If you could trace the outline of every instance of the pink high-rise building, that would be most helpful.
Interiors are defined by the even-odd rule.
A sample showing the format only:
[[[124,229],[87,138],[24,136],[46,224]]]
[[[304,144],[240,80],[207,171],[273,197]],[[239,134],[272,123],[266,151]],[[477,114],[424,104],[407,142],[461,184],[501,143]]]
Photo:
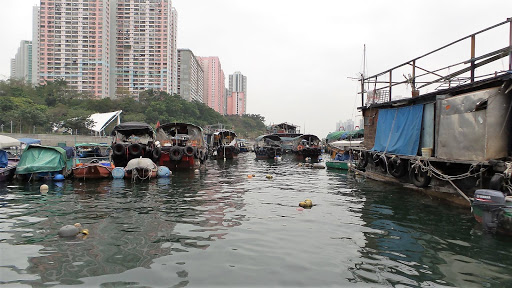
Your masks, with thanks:
[[[130,0],[117,0],[116,17],[116,95],[124,95],[129,94],[136,97],[141,91],[148,89],[162,90],[171,94],[177,93],[177,47],[176,42],[177,20],[177,13],[171,4],[171,0],[154,0],[150,1]]]
[[[241,115],[245,114],[245,93],[243,92],[232,92],[230,96],[228,97],[227,98],[227,110],[226,114],[229,115]]]
[[[71,1],[67,0],[41,0],[39,13],[37,39],[35,39],[37,50],[36,55],[38,67],[34,70],[38,71],[37,78],[40,84],[47,80],[53,81],[59,79],[66,80],[69,86],[81,92],[89,93],[99,98],[109,97],[110,67],[109,63],[111,55],[110,44],[110,0]]]
[[[223,115],[226,113],[225,104],[225,76],[223,71],[221,65],[219,58],[214,56],[212,57],[204,57],[196,56],[201,65],[203,69],[204,73],[204,80],[203,99],[204,103],[216,111]]]

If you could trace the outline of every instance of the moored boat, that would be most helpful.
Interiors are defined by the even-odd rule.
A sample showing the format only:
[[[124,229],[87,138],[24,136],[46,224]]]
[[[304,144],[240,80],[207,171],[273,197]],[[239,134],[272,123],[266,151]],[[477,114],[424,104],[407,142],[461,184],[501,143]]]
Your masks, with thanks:
[[[60,174],[65,177],[70,174],[72,164],[68,161],[68,157],[66,154],[66,150],[60,147],[44,146],[35,144],[31,144],[26,147],[16,168],[16,176],[24,180],[51,179]]]
[[[79,143],[75,145],[76,153],[76,157],[74,158],[72,171],[73,173],[73,178],[82,179],[88,179],[111,178],[111,172],[115,167],[111,161],[109,155],[111,150],[111,146],[105,143]]]
[[[293,139],[292,152],[298,157],[302,159],[307,158],[317,158],[321,155],[322,151],[320,144],[320,139],[316,135],[310,134],[305,134],[297,137]]]
[[[257,159],[273,159],[282,155],[281,140],[280,136],[274,135],[263,135],[256,138],[255,141],[254,151]]]
[[[202,128],[196,125],[188,123],[167,123],[156,128],[156,138],[159,142],[161,146],[161,156],[157,165],[169,167],[169,169],[188,168],[198,168],[207,158],[207,150],[205,145],[203,132]]]
[[[238,156],[240,150],[238,146],[237,137],[236,133],[232,131],[228,130],[224,130],[213,133],[212,146],[212,152],[213,152],[211,156],[216,159],[232,159]]]
[[[125,122],[127,123],[122,123],[115,126],[111,134],[114,137],[111,145],[112,153],[112,161],[116,167],[125,167],[129,160],[142,157],[152,159],[155,163],[159,160],[161,152],[159,145],[156,142],[155,133],[153,129],[149,124],[138,122]]]
[[[3,150],[13,147],[20,147],[20,141],[14,138],[8,136],[0,135],[0,182],[6,182],[12,180],[15,174],[16,167],[20,158],[14,158],[9,156],[6,150]]]
[[[248,143],[246,139],[238,139],[238,143],[240,152],[242,153],[249,152],[249,148]]]
[[[497,227],[496,231],[512,231],[506,219],[509,214],[507,197],[510,193],[512,170],[512,122],[510,114],[512,110],[512,45],[480,55],[475,54],[475,36],[485,33],[503,25],[512,23],[512,17],[503,22],[465,37],[450,44],[381,73],[361,79],[361,110],[365,125],[363,147],[354,149],[353,153],[361,158],[355,168],[370,178],[399,184],[422,192],[432,197],[447,200],[455,204],[473,208],[474,217],[490,228]],[[463,40],[471,41],[472,55],[465,61],[443,66],[450,68],[428,67],[417,68],[418,60],[431,65],[425,58]],[[403,82],[391,82],[391,75],[405,68],[412,70],[409,78]],[[399,84],[410,87],[411,98],[393,97],[392,91],[399,91]],[[510,64],[507,71],[496,70],[489,64],[507,57]],[[483,211],[493,211],[493,203],[497,203],[496,207],[498,214],[494,216],[484,216]],[[417,75],[418,69],[437,72]],[[420,96],[419,88],[430,91]],[[493,69],[494,73],[482,74],[486,69]],[[369,91],[364,87],[373,87]],[[383,77],[390,77],[383,82]],[[491,218],[489,222],[483,218]]]
[[[133,181],[138,180],[144,180],[158,177],[157,176],[158,167],[150,158],[138,158],[130,160],[124,169],[125,171],[125,178],[132,179]]]

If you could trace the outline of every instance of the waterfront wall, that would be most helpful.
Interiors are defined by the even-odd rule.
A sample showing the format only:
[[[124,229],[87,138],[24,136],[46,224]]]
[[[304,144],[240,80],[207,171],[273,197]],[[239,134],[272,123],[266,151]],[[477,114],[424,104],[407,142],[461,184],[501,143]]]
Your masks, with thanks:
[[[29,138],[40,139],[42,145],[56,146],[60,143],[66,143],[66,146],[74,146],[75,143],[111,143],[113,137],[107,136],[98,136],[76,135],[48,134],[39,134],[17,133],[0,133],[0,135],[4,135],[18,139],[21,138]]]

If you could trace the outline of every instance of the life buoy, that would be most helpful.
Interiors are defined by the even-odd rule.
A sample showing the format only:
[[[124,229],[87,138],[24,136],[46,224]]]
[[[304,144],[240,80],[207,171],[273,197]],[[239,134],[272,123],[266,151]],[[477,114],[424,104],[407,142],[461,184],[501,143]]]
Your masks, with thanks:
[[[138,157],[142,155],[142,146],[140,144],[136,143],[135,143],[128,146],[128,150],[129,154],[135,157]]]
[[[125,148],[123,144],[119,143],[118,143],[114,145],[112,149],[113,150],[113,154],[117,156],[120,156],[125,154]]]
[[[405,159],[401,159],[398,157],[393,157],[395,158],[391,158],[388,162],[388,168],[389,174],[390,174],[395,177],[398,178],[405,176],[407,173],[407,169],[408,165],[406,160]]]
[[[428,174],[428,171],[424,171],[419,167],[413,165],[410,169],[409,172],[409,176],[411,181],[415,186],[425,188],[423,187],[427,187],[430,184],[431,178]]]
[[[161,148],[157,147],[155,147],[152,151],[151,153],[153,160],[158,160],[160,158],[161,154]]]
[[[176,161],[177,161],[181,160],[184,153],[183,149],[182,148],[177,146],[173,146],[169,151],[170,159]]]
[[[194,147],[190,146],[186,146],[184,149],[184,154],[187,156],[192,157],[194,154]]]

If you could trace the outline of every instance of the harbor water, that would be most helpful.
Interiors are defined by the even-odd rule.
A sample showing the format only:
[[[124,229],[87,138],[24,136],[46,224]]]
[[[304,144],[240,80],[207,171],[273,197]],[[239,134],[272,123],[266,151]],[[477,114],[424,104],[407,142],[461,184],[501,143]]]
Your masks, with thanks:
[[[373,181],[348,172],[304,167],[290,155],[280,161],[255,159],[254,153],[246,153],[234,160],[224,161],[208,160],[204,171],[177,171],[170,177],[135,183],[128,180],[104,180],[98,181],[68,180],[48,183],[49,191],[46,195],[39,192],[39,183],[12,182],[0,185],[0,284],[4,287],[270,287],[390,287],[512,287],[512,237],[486,234],[467,208],[458,208],[406,189]],[[70,239],[57,237],[59,227],[80,222],[90,235]],[[313,205],[312,209],[302,209],[298,203],[311,198]]]

